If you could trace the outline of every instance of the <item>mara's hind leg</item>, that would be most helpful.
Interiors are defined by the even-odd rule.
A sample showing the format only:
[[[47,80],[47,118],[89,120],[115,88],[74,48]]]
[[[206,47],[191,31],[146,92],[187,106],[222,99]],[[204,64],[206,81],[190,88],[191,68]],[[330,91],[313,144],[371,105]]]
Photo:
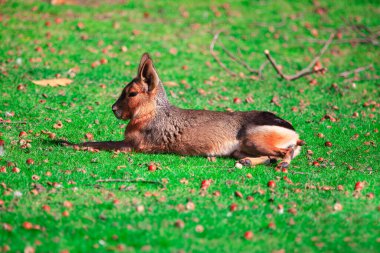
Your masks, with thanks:
[[[244,166],[250,166],[252,167],[261,164],[267,164],[277,162],[277,159],[268,156],[252,157],[248,154],[240,151],[235,151],[231,156],[239,161],[237,162]]]
[[[298,135],[295,131],[281,127],[275,126],[260,126],[256,127],[253,127],[249,132],[246,138],[242,140],[241,151],[249,156],[239,161],[244,165],[248,165],[253,166],[259,164],[264,164],[269,163],[275,159],[282,159],[282,162],[278,166],[278,168],[287,168],[292,160],[300,151],[300,146],[304,144],[303,141],[298,140]]]
[[[288,150],[283,157],[281,162],[276,166],[276,169],[280,169],[279,170],[288,168],[292,159],[297,155],[299,154],[301,147],[301,146],[305,144],[305,142],[301,140],[297,140],[296,145],[293,145],[289,146]]]
[[[246,157],[239,160],[239,163],[243,165],[244,166],[250,166],[252,167],[261,164],[269,164],[274,161],[274,160],[267,156],[262,156],[260,157]]]
[[[291,145],[288,149],[287,151],[282,158],[282,160],[276,167],[276,169],[281,169],[288,168],[292,159],[293,159],[295,152],[295,146],[293,145]]]

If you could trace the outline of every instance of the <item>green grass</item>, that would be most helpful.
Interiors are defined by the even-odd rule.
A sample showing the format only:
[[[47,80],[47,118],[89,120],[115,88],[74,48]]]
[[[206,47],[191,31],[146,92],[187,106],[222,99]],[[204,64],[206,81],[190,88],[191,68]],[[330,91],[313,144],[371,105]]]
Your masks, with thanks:
[[[245,60],[255,69],[265,61],[264,50],[268,48],[286,73],[292,74],[306,66],[323,45],[307,41],[313,37],[306,23],[319,31],[317,39],[326,40],[332,31],[344,25],[343,18],[352,19],[375,30],[380,26],[380,4],[375,1],[320,1],[328,13],[322,16],[315,13],[312,2],[252,1],[232,1],[228,10],[222,9],[223,1],[187,1],[132,1],[126,4],[105,4],[97,7],[79,6],[53,6],[40,1],[8,1],[0,6],[1,19],[0,26],[0,80],[1,88],[0,117],[27,124],[0,124],[0,138],[4,140],[6,152],[0,159],[0,166],[6,166],[7,173],[0,173],[0,200],[5,202],[0,208],[0,247],[10,247],[12,252],[21,252],[28,246],[39,252],[125,251],[184,252],[271,252],[283,249],[287,252],[380,252],[380,219],[379,132],[379,79],[356,81],[356,88],[339,76],[341,72],[374,63],[374,70],[360,73],[360,79],[368,79],[366,73],[372,76],[380,75],[379,46],[368,44],[333,43],[321,60],[329,71],[324,75],[315,75],[289,82],[279,79],[269,64],[264,70],[265,81],[258,81],[231,77],[220,68],[209,53],[209,45],[215,32],[222,28],[225,32],[220,38],[228,49],[238,55],[239,47]],[[83,142],[85,133],[93,133],[95,140],[122,140],[125,122],[116,120],[110,109],[124,85],[134,77],[142,52],[150,52],[162,80],[178,82],[178,87],[167,87],[170,101],[178,107],[219,110],[269,110],[292,122],[307,145],[293,162],[288,174],[276,173],[273,166],[235,169],[233,159],[219,158],[213,163],[202,157],[184,157],[168,154],[115,154],[110,152],[88,153],[54,145],[42,131],[54,132],[57,139],[65,138],[74,142]],[[34,85],[30,80],[54,78],[57,73],[66,78],[69,69],[76,66],[81,69],[70,86],[54,88]],[[155,184],[105,183],[96,188],[96,180],[108,178],[146,179],[167,182],[165,191]],[[216,49],[228,67],[237,72],[245,72],[242,67],[233,63],[217,44]],[[214,181],[204,196],[200,194],[200,184],[206,178]],[[252,95],[254,103],[233,104],[233,97],[244,99]],[[365,188],[356,195],[353,188],[357,181],[365,181]],[[146,169],[150,162],[159,163],[161,169],[151,173]],[[105,57],[109,62],[93,69],[90,64]],[[35,182],[46,189],[37,195],[31,193]],[[180,210],[189,200],[195,204],[195,210]],[[19,139],[30,140],[31,147],[22,150]],[[42,228],[29,230],[23,227],[23,222],[29,222]],[[278,186],[272,191],[266,187],[269,180],[275,180]],[[333,114],[339,121],[321,120],[325,114]],[[243,239],[246,230],[255,233],[252,240]],[[183,229],[173,226],[178,218],[186,224]],[[337,201],[343,205],[343,211],[334,211],[333,206]],[[274,95],[280,98],[281,107],[270,102]],[[318,158],[325,159],[318,168],[311,164]],[[238,205],[237,211],[230,213],[229,207],[233,202]],[[356,35],[351,31],[345,31],[343,40]],[[119,190],[120,185],[135,186],[128,191]],[[63,121],[62,129],[52,128],[57,121]],[[378,105],[362,106],[369,100],[375,100]],[[233,195],[238,190],[245,196],[240,200]],[[277,211],[278,204],[285,206],[283,215]],[[27,131],[28,137],[19,138],[19,131]],[[142,213],[135,210],[138,204],[146,207]],[[12,225],[12,231],[3,230],[4,224]],[[196,232],[196,225],[203,226],[204,232]],[[211,85],[206,82],[211,77],[218,77]],[[43,210],[42,205],[50,205],[50,213]],[[25,164],[29,157],[35,161],[34,165]],[[338,92],[330,87],[334,82],[339,86]],[[189,13],[188,19],[181,16],[181,10]],[[15,165],[21,170],[18,174],[11,171]],[[296,207],[297,214],[287,212],[291,207]],[[324,146],[325,141],[332,141],[332,148]],[[286,175],[294,184],[289,184],[282,178]],[[270,221],[276,225],[275,229],[267,228]],[[56,24],[55,18],[62,18],[64,23]],[[120,46],[127,46],[128,52],[121,52]],[[178,50],[176,56],[170,53],[172,47]],[[41,58],[41,62],[30,62],[31,58]],[[311,79],[317,79],[317,85],[308,84]],[[73,207],[66,207],[63,201],[70,201]],[[83,30],[77,27],[78,22],[85,24]],[[314,154],[308,159],[307,150],[312,150]],[[220,191],[221,197],[213,196],[214,191]],[[220,12],[220,16],[213,14],[214,7]],[[283,16],[287,21],[278,28]],[[33,174],[40,177],[37,182],[32,179]],[[322,186],[331,186],[332,190],[323,190]],[[24,91],[16,88],[21,84],[25,86]],[[344,191],[338,191],[337,186],[342,184]],[[22,193],[22,197],[14,197],[17,191]],[[206,94],[200,95],[199,89],[205,90]],[[108,54],[101,51],[109,46]],[[245,199],[254,196],[252,203]],[[257,22],[269,24],[260,27]],[[5,116],[14,111],[14,117]],[[357,111],[360,117],[351,117]],[[366,197],[372,192],[375,198]],[[185,178],[188,184],[180,183]],[[68,210],[69,216],[62,216]]]

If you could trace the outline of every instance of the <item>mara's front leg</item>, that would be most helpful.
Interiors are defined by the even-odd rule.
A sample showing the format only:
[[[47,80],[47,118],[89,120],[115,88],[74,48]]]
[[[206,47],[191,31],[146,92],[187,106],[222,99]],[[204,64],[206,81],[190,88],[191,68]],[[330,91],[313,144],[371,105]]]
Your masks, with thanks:
[[[116,150],[125,152],[129,152],[133,150],[132,149],[131,145],[125,141],[106,141],[102,142],[85,142],[77,145],[80,147],[90,148],[98,150]]]

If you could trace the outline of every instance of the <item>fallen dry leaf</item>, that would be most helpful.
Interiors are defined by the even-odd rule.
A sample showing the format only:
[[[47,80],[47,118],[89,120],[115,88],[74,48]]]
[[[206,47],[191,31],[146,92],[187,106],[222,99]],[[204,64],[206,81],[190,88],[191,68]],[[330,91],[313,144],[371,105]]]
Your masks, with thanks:
[[[336,203],[335,203],[333,207],[334,211],[337,211],[338,212],[343,210],[343,206],[338,202]]]
[[[166,81],[168,82],[164,82],[164,86],[169,87],[175,87],[179,86],[178,83],[170,81]]]
[[[40,86],[48,86],[55,87],[62,86],[66,86],[72,83],[73,81],[73,80],[66,78],[60,78],[56,79],[50,79],[36,80],[32,80],[33,83]]]
[[[280,101],[278,96],[274,96],[271,101],[271,103],[275,104],[277,106],[281,107]]]

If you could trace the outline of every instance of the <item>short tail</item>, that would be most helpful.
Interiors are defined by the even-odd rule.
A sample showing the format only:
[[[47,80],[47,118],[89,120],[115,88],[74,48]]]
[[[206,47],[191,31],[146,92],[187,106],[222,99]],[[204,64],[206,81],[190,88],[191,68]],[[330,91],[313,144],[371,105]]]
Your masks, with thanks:
[[[304,141],[299,139],[298,141],[297,139],[296,145],[299,146],[303,146],[307,143]]]
[[[293,158],[298,155],[299,155],[299,154],[301,151],[301,146],[303,146],[307,143],[305,141],[298,139],[296,143],[296,146],[294,148],[294,152],[292,158]]]

